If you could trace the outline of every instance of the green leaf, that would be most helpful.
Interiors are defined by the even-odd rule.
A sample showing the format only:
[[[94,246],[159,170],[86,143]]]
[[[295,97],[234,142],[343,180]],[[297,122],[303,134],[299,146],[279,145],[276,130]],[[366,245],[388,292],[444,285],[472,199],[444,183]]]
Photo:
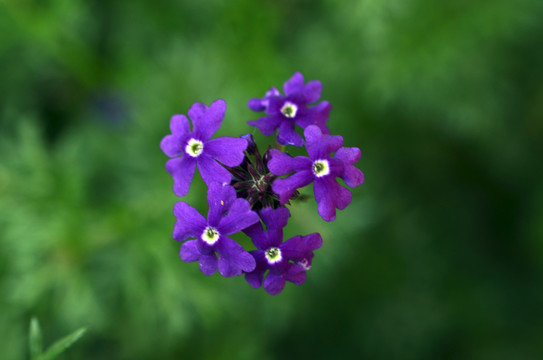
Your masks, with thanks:
[[[33,317],[30,322],[29,336],[29,340],[30,360],[37,360],[42,352],[42,337],[39,323],[37,319]]]
[[[59,340],[49,347],[43,355],[39,357],[39,360],[51,360],[55,359],[65,350],[69,347],[75,342],[86,332],[86,328],[81,328]]]

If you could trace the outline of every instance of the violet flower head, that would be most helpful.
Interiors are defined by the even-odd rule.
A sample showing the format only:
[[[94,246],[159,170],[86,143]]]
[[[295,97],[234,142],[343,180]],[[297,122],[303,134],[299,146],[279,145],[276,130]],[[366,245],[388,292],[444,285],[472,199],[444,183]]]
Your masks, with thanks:
[[[279,178],[274,181],[272,188],[279,196],[281,205],[286,203],[293,195],[297,189],[305,186],[313,182],[315,198],[318,204],[318,213],[325,221],[334,221],[336,216],[336,208],[342,210],[351,202],[352,195],[349,190],[337,183],[336,177],[342,177],[348,186],[359,186],[364,180],[362,172],[353,166],[360,156],[360,150],[356,148],[343,148],[343,137],[323,134],[317,126],[312,125],[305,128],[306,147],[309,157],[299,156],[293,157],[278,150],[271,149],[271,159],[268,163],[268,167],[273,174],[280,175],[293,174],[286,178]],[[335,157],[330,154],[336,152]]]
[[[199,267],[205,275],[212,275],[218,270],[220,274],[226,277],[230,277],[254,270],[256,264],[254,258],[235,241],[227,236],[243,230],[259,221],[259,215],[250,209],[250,204],[246,199],[236,198],[236,192],[233,187],[215,182],[209,185],[207,196],[209,207],[207,220],[196,210],[183,201],[176,203],[174,209],[174,214],[177,219],[173,234],[174,239],[178,241],[184,241],[190,238],[197,238],[183,243],[180,250],[180,256],[183,261],[188,262],[199,261]]]
[[[254,270],[246,273],[245,277],[248,283],[254,288],[259,288],[263,284],[266,291],[272,295],[277,295],[282,291],[287,280],[299,285],[306,281],[306,271],[310,268],[314,250],[322,247],[322,238],[317,232],[306,236],[295,236],[283,243],[283,229],[286,225],[290,214],[288,209],[283,206],[277,209],[265,208],[260,212],[260,216],[266,226],[267,232],[259,222],[245,230],[246,234],[250,236],[258,250],[250,251],[256,261],[256,266]]]
[[[164,137],[161,142],[160,146],[163,152],[172,159],[168,160],[165,167],[174,179],[174,193],[179,196],[183,196],[187,194],[197,165],[204,182],[209,186],[214,181],[224,184],[229,184],[231,180],[231,173],[217,162],[230,166],[238,166],[243,160],[245,151],[248,142],[244,139],[233,137],[224,137],[209,139],[219,128],[225,115],[226,105],[224,100],[219,99],[212,103],[209,107],[202,103],[194,103],[188,112],[188,116],[192,120],[193,130],[190,130],[189,121],[185,115],[174,115],[171,119],[170,126],[172,134]]]
[[[269,136],[273,135],[278,128],[277,140],[280,144],[287,145],[303,146],[303,137],[295,131],[295,124],[299,125],[303,129],[310,125],[316,125],[320,128],[322,132],[328,134],[329,131],[325,124],[328,118],[331,107],[328,101],[323,101],[314,106],[309,107],[309,105],[319,100],[321,94],[322,86],[321,82],[314,80],[304,84],[304,79],[302,74],[297,72],[285,83],[283,88],[285,95],[284,97],[276,88],[271,88],[266,94],[264,98],[254,98],[248,101],[248,107],[255,112],[264,111],[268,115],[255,120],[249,121],[248,124],[257,127],[264,135]]]

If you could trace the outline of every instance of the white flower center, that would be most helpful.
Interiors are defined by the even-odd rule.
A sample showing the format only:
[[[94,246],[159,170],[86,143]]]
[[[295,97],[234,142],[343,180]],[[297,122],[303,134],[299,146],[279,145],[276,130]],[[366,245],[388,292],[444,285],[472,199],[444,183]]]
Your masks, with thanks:
[[[294,118],[296,115],[298,108],[296,104],[286,101],[284,104],[281,108],[280,110],[283,115],[288,118]]]
[[[209,226],[204,229],[204,230],[201,236],[201,239],[208,244],[211,245],[215,244],[218,240],[220,235],[218,231],[214,228]]]
[[[313,172],[315,176],[320,177],[328,175],[330,173],[330,169],[329,164],[327,160],[317,160],[313,163],[312,168]]]
[[[274,247],[273,247],[266,249],[265,256],[267,260],[270,265],[273,264],[280,262],[282,260],[282,256],[280,248]]]
[[[185,148],[185,152],[191,156],[193,157],[197,157],[203,152],[204,146],[203,142],[199,140],[192,138],[191,138]]]

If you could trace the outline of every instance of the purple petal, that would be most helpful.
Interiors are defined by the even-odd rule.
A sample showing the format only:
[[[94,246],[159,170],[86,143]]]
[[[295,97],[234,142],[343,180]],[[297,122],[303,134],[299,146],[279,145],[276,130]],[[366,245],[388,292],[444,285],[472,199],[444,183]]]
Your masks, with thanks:
[[[265,110],[266,106],[266,102],[262,99],[257,98],[253,98],[248,101],[248,106],[252,111],[259,112]]]
[[[256,223],[244,229],[243,232],[249,237],[250,237],[257,248],[262,249],[261,247],[257,245],[262,237],[266,235],[265,234],[262,224],[260,222],[256,222]]]
[[[259,214],[266,227],[268,230],[273,229],[283,229],[287,224],[290,214],[288,208],[284,207],[280,207],[276,209],[268,208],[262,209]]]
[[[252,120],[247,122],[248,125],[257,127],[264,135],[268,136],[272,136],[275,132],[275,130],[279,127],[281,123],[284,119],[279,115],[270,115],[262,117],[257,120]]]
[[[250,272],[254,270],[256,266],[256,262],[252,255],[243,249],[243,247],[233,240],[225,236],[221,236],[217,251],[219,255],[219,271],[223,276],[228,277],[239,275],[243,272]]]
[[[209,185],[207,193],[207,198],[209,207],[208,216],[208,225],[216,227],[219,223],[221,218],[225,216],[228,210],[231,206],[233,202],[236,198],[236,193],[235,189],[231,186],[227,185],[223,185],[217,182],[215,182]]]
[[[193,123],[194,132],[199,135],[199,138],[204,141],[208,140],[219,128],[223,120],[226,109],[226,102],[219,98],[208,107],[200,103],[196,103],[190,108],[188,113]]]
[[[174,206],[173,212],[177,220],[174,227],[173,238],[178,241],[183,241],[190,237],[198,237],[206,227],[207,223],[204,217],[195,209],[183,201],[179,201]]]
[[[221,184],[230,184],[231,180],[231,173],[209,156],[207,154],[204,149],[204,152],[197,159],[198,165],[198,169],[205,183],[209,186],[214,182],[218,182]]]
[[[314,192],[316,201],[318,204],[318,214],[326,221],[334,221],[336,216],[335,208],[343,209],[351,202],[352,196],[349,190],[339,185],[334,178],[328,176],[321,178],[317,178],[314,183]]]
[[[284,204],[289,201],[290,198],[294,193],[297,189],[305,186],[312,182],[315,178],[311,170],[304,170],[299,172],[292,175],[285,179],[279,178],[274,181],[272,185],[272,190],[280,196],[280,203]]]
[[[292,264],[288,271],[284,276],[285,280],[289,281],[297,285],[300,285],[305,282],[306,278],[306,270],[301,266],[296,264]]]
[[[335,135],[337,136],[323,134],[321,130],[317,125],[311,125],[304,129],[304,135],[306,139],[306,149],[311,159],[314,160],[320,159],[328,157],[330,153],[335,152],[343,146],[343,137]]]
[[[185,135],[190,133],[190,129],[189,122],[186,116],[184,115],[180,115],[176,114],[171,117],[170,124],[171,133],[178,136]]]
[[[267,165],[269,169],[273,174],[278,175],[284,175],[296,171],[307,170],[311,171],[312,162],[309,158],[301,156],[293,157],[276,149],[270,149],[269,153],[271,158]]]
[[[183,261],[188,262],[193,262],[199,260],[201,256],[200,252],[198,250],[197,245],[196,247],[197,240],[189,240],[182,244],[180,251],[180,257]]]
[[[245,278],[248,283],[254,288],[258,288],[262,285],[264,273],[266,272],[267,268],[265,265],[264,252],[260,250],[259,250],[249,252],[254,257],[256,262],[256,266],[254,270],[245,274]]]
[[[181,197],[187,194],[193,177],[196,165],[196,161],[189,156],[181,156],[183,157],[171,159],[167,161],[165,166],[166,170],[170,173],[174,181],[173,190],[176,195]]]
[[[306,259],[311,257],[311,253],[322,246],[322,238],[319,233],[315,233],[305,236],[295,236],[283,243],[280,248],[283,253],[284,257],[290,260],[299,261]]]
[[[166,135],[161,141],[160,146],[161,150],[169,157],[176,157],[184,153],[183,145],[184,145],[182,141],[179,136],[173,135]]]
[[[243,160],[244,156],[244,151],[247,147],[248,143],[246,139],[231,137],[220,137],[208,141],[205,145],[206,154],[214,158],[223,164],[232,167],[239,165]]]
[[[284,83],[283,89],[286,96],[296,95],[298,93],[302,92],[304,87],[304,79],[302,74],[298,72],[296,72],[288,81]]]
[[[304,129],[311,125],[317,125],[321,130],[323,134],[330,134],[330,131],[326,125],[329,118],[329,114],[332,108],[330,104],[326,100],[313,107],[306,108],[302,115],[296,117],[296,123]]]
[[[262,231],[256,231],[251,233],[250,237],[253,243],[257,249],[262,250],[266,250],[270,247],[273,246],[277,247],[282,241],[282,230],[271,230],[267,232]],[[248,229],[251,229],[257,225],[254,225]],[[263,229],[259,223],[257,224],[260,225],[260,229]],[[247,234],[249,232],[243,231]]]
[[[201,255],[199,263],[200,270],[206,275],[209,276],[213,274],[217,271],[218,267],[218,262],[215,254],[213,253],[209,255]]]
[[[307,104],[310,104],[317,101],[320,98],[322,89],[322,85],[320,81],[314,80],[310,81],[304,86],[303,91],[303,95]]]
[[[281,96],[281,95],[278,89],[274,87],[272,87],[266,92],[265,97],[267,99],[272,97],[276,97]]]
[[[344,172],[345,167],[343,162],[341,160],[334,158],[329,158],[326,160],[328,160],[330,171],[329,175],[327,177],[333,178],[337,177],[341,177]]]
[[[353,147],[342,147],[336,152],[335,157],[335,158],[339,159],[344,162],[345,165],[353,165],[359,160],[361,156],[361,152],[359,148]]]
[[[299,147],[303,145],[304,141],[302,136],[295,131],[295,122],[291,120],[284,120],[280,125],[277,140],[280,144],[285,145],[293,145]]]
[[[280,293],[284,288],[285,284],[285,280],[283,276],[278,275],[271,273],[269,273],[266,277],[264,281],[264,289],[271,295],[276,295]]]
[[[228,235],[241,231],[246,228],[258,222],[260,219],[257,213],[251,210],[251,207],[248,201],[244,199],[238,198],[232,204],[230,208],[226,217],[222,218],[218,226],[218,230],[223,234]]]
[[[344,172],[341,177],[349,187],[355,187],[361,185],[364,181],[364,175],[361,170],[360,170],[352,165],[360,159],[361,153],[359,148],[353,147],[349,148],[343,147],[336,152],[334,158],[343,161],[344,165]]]

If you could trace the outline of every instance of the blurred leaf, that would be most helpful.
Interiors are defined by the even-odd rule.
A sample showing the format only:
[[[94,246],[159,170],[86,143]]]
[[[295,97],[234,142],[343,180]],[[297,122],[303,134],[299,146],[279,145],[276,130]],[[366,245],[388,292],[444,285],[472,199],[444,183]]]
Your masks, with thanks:
[[[32,360],[37,360],[42,352],[42,337],[40,328],[39,323],[37,319],[33,317],[30,323],[29,338],[29,342],[30,356]]]
[[[65,350],[69,347],[81,337],[86,332],[86,328],[81,328],[59,340],[50,347],[48,349],[43,355],[39,357],[39,360],[51,360],[55,359]]]

